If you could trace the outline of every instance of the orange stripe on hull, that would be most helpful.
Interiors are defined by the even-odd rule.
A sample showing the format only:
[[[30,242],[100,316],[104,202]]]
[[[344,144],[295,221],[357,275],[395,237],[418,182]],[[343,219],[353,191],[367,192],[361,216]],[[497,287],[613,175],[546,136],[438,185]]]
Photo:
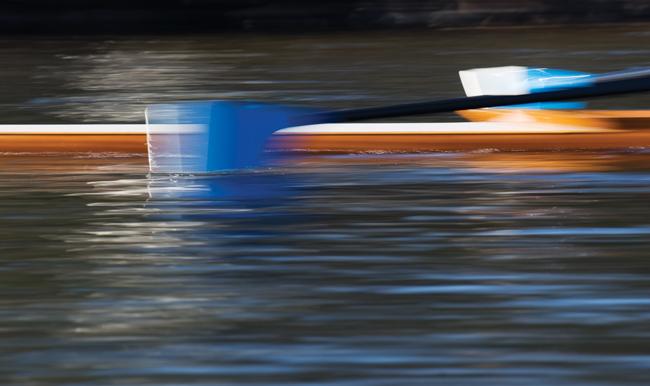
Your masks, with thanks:
[[[449,135],[285,135],[273,137],[267,148],[277,151],[293,151],[297,150],[327,152],[377,152],[381,151],[394,152],[457,151],[469,151],[485,149],[493,149],[507,151],[585,150],[625,149],[629,148],[650,147],[650,131],[623,131],[619,132],[586,134],[491,134],[483,135],[479,134]]]
[[[0,152],[88,152],[109,153],[113,152],[122,153],[147,153],[146,135],[142,134],[104,134],[100,135],[90,134],[77,135],[65,134],[35,135],[33,134],[5,134],[0,136]]]

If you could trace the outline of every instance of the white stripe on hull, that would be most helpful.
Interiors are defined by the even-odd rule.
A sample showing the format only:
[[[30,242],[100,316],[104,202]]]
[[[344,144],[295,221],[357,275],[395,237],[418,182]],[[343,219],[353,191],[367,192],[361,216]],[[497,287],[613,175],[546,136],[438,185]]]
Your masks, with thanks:
[[[295,127],[279,130],[274,134],[283,135],[325,135],[332,134],[341,135],[350,134],[361,135],[384,134],[407,135],[411,134],[428,135],[465,135],[488,134],[534,134],[585,133],[608,132],[613,130],[536,123],[469,122],[452,122],[448,123],[347,123],[321,124]]]
[[[276,134],[281,135],[320,135],[335,134],[339,135],[350,134],[362,135],[383,134],[420,134],[443,135],[474,134],[525,134],[586,133],[609,132],[613,130],[605,129],[534,123],[474,122],[451,122],[449,123],[342,123],[322,124],[294,127],[279,130]],[[147,125],[143,124],[76,124],[72,125],[58,124],[51,125],[43,124],[16,124],[14,125],[0,125],[0,134],[27,135],[47,135],[62,134],[75,135],[146,134]],[[201,125],[154,125],[154,130],[159,133],[186,133],[200,131]]]
[[[146,125],[142,124],[52,124],[8,124],[0,125],[0,134],[14,134],[18,135],[23,134],[63,134],[76,135],[93,134],[97,135],[110,134],[146,134]]]

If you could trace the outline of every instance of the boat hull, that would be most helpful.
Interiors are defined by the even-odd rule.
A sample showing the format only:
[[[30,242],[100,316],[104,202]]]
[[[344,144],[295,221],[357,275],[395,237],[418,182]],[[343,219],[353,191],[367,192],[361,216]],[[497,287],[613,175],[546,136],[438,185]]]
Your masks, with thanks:
[[[650,147],[650,113],[643,111],[626,115],[620,112],[600,112],[587,114],[583,112],[554,112],[517,110],[484,109],[461,112],[466,117],[484,122],[422,123],[388,123],[326,124],[288,128],[275,133],[269,141],[266,149],[274,151],[351,152],[406,152],[494,150],[517,151],[573,150],[623,149],[645,147]],[[0,127],[0,152],[20,153],[81,152],[104,153],[147,153],[146,125],[6,125]],[[528,121],[516,122],[489,122],[498,118],[507,118],[516,113],[528,117]]]
[[[624,132],[568,134],[465,134],[461,135],[445,134],[353,134],[327,135],[319,134],[274,136],[269,142],[267,150],[279,152],[331,152],[335,153],[356,152],[435,152],[491,150],[512,151],[606,150],[641,148],[650,148],[650,131],[628,131]],[[26,135],[1,135],[0,140],[0,152],[11,153],[126,153],[147,154],[146,135],[66,135],[48,136]]]

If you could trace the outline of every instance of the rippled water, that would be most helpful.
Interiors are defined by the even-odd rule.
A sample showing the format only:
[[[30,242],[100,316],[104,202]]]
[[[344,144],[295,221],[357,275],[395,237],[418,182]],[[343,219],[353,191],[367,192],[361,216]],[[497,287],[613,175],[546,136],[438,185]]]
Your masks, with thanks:
[[[517,153],[481,152],[466,154],[302,155],[281,159],[266,169],[207,176],[150,176],[143,156],[114,157],[8,154],[0,156],[0,378],[4,385],[115,385],[312,384],[327,385],[648,384],[650,365],[650,241],[650,153],[643,149],[618,153]],[[438,77],[439,72],[480,65],[542,62],[547,65],[604,70],[648,63],[647,28],[627,27],[575,32],[566,29],[527,31],[452,31],[430,34],[281,37],[211,37],[116,40],[4,40],[3,77],[17,88],[3,95],[2,118],[15,121],[132,121],[143,104],[163,99],[215,97],[230,89],[230,96],[331,105],[364,105],[412,97],[458,95],[454,73]],[[648,99],[628,98],[617,101],[630,106]]]
[[[253,99],[265,101],[343,108],[435,98],[456,97],[463,94],[457,72],[468,68],[511,65],[561,68],[598,72],[614,71],[633,66],[650,66],[649,25],[561,28],[403,32],[388,32],[293,36],[227,35],[148,37],[92,37],[0,39],[0,80],[6,89],[0,96],[0,118],[3,123],[87,122],[94,123],[119,122],[142,122],[144,106],[158,102],[199,99]],[[616,107],[647,108],[650,98],[636,96],[617,99]],[[452,119],[451,115],[437,115],[431,120]],[[594,104],[598,107],[610,107],[610,100]],[[405,117],[399,120],[423,120]]]

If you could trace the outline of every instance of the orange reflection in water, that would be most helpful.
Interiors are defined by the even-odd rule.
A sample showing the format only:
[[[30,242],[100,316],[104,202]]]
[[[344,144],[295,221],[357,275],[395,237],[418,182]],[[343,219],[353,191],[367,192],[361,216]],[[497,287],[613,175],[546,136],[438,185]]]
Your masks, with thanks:
[[[589,152],[491,152],[487,151],[470,153],[439,153],[405,154],[388,153],[382,154],[362,154],[341,156],[323,155],[315,154],[285,158],[281,161],[284,165],[315,166],[335,166],[344,164],[401,165],[419,167],[471,168],[488,172],[540,172],[559,173],[563,172],[616,171],[650,171],[650,153],[645,151],[621,153]]]
[[[286,155],[274,155],[270,163],[270,167],[277,167],[285,171],[295,168],[324,167],[346,165],[400,165],[414,167],[470,168],[490,172],[528,172],[631,171],[650,171],[650,152],[640,150],[625,152],[510,152],[492,151],[461,153],[452,152],[444,153],[364,153],[340,155],[313,153],[302,153]],[[46,153],[42,154],[24,153],[0,153],[0,173],[41,173],[45,174],[62,173],[148,173],[148,159],[144,154],[92,153]]]

